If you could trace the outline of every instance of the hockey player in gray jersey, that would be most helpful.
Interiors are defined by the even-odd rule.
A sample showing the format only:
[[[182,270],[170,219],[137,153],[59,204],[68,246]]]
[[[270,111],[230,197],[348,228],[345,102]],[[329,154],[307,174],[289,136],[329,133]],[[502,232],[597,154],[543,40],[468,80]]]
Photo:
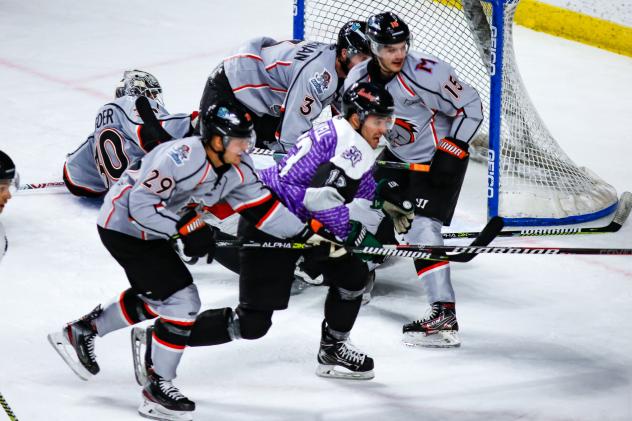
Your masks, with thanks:
[[[168,140],[181,138],[192,134],[193,126],[197,124],[197,110],[191,114],[169,114],[165,108],[162,99],[162,89],[157,79],[149,73],[139,70],[124,71],[123,77],[115,91],[116,99],[102,106],[96,115],[94,132],[75,151],[68,155],[63,168],[63,179],[69,191],[74,195],[88,197],[100,197],[120,178],[127,167],[134,161],[141,158],[159,144]]]
[[[480,97],[474,88],[459,80],[453,68],[447,63],[434,56],[419,51],[409,51],[410,33],[406,24],[392,12],[371,16],[367,22],[367,36],[370,41],[372,58],[356,66],[345,81],[345,86],[367,80],[384,85],[394,98],[396,119],[393,127],[386,136],[390,143],[383,159],[431,164],[429,173],[381,169],[376,174],[376,178],[385,177],[399,182],[415,205],[416,216],[409,231],[399,229],[406,242],[442,245],[441,226],[450,224],[468,162],[468,143],[474,136],[484,119]],[[407,344],[440,347],[460,346],[455,309],[455,296],[451,282],[448,262],[432,262],[416,259],[415,264],[419,279],[423,279],[431,309],[427,316],[404,326],[404,340]]]
[[[127,169],[106,196],[97,221],[100,238],[114,259],[124,268],[131,286],[104,307],[98,306],[90,313],[49,335],[49,341],[64,360],[78,376],[85,380],[99,372],[94,350],[95,337],[156,317],[151,355],[153,368],[143,388],[144,401],[139,410],[142,415],[157,419],[191,419],[195,404],[179,392],[172,382],[200,306],[198,293],[190,273],[175,251],[172,242],[177,238],[182,241],[186,256],[212,256],[215,248],[214,232],[188,204],[194,203],[203,206],[210,206],[221,200],[226,202],[247,220],[269,234],[284,238],[300,235],[300,242],[317,243],[323,240],[283,206],[258,179],[251,159],[245,152],[254,145],[252,119],[248,113],[230,104],[213,104],[204,116],[201,137],[190,137],[160,145]]]
[[[341,28],[336,44],[292,40],[280,41],[265,37],[253,39],[221,63],[209,77],[201,100],[200,109],[205,109],[209,104],[219,100],[238,101],[255,115],[255,127],[259,146],[285,151],[292,147],[298,137],[312,127],[312,122],[325,107],[333,103],[342,88],[342,82],[352,67],[369,57],[368,42],[363,32],[366,23],[358,21],[350,21]]]
[[[376,186],[371,174],[374,162],[384,145],[383,135],[393,121],[393,104],[391,96],[384,89],[369,83],[362,83],[345,92],[343,102],[344,115],[326,121],[304,134],[284,159],[275,166],[261,172],[260,177],[291,211],[303,220],[323,225],[350,246],[377,245],[376,241],[361,223],[351,220],[346,204],[357,198],[373,199]],[[238,338],[257,339],[265,335],[271,326],[273,312],[287,308],[295,264],[300,257],[311,253],[304,250],[279,250],[243,249],[240,253],[240,302],[236,309],[224,308],[204,311],[197,318],[188,342],[189,346],[219,345]],[[348,337],[358,314],[368,271],[367,265],[357,256],[336,248],[323,255],[318,251],[310,256],[318,260],[325,278],[330,286],[325,302],[317,374],[326,377],[358,379],[369,379],[373,377],[374,360],[353,346]],[[244,240],[252,240],[259,243],[280,241],[242,218],[238,232]],[[398,198],[393,205],[406,213],[412,213],[412,204],[404,205]],[[152,339],[142,328],[134,328],[137,338],[146,335],[146,340]],[[137,346],[135,361],[143,361]],[[137,368],[137,377],[142,377],[142,364]]]

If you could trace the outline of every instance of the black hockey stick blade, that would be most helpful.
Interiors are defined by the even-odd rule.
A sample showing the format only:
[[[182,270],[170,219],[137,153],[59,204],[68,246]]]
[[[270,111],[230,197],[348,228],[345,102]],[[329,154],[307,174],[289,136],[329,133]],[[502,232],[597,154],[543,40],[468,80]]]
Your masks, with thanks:
[[[135,102],[137,112],[144,124],[142,126],[139,134],[141,145],[146,151],[149,151],[159,144],[174,139],[161,125],[150,105],[148,98],[144,96],[139,96]]]
[[[496,216],[491,218],[477,237],[472,242],[469,246],[486,246],[494,240],[504,227],[504,220],[500,217]],[[465,253],[460,254],[451,255],[451,261],[462,262],[470,262],[477,254]]]

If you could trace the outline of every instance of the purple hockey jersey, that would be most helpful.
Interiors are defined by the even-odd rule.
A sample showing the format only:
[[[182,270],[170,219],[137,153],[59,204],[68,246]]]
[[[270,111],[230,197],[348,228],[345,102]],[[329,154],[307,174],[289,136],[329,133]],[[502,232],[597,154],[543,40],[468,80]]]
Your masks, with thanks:
[[[372,149],[365,139],[342,117],[336,117],[316,126],[301,136],[296,144],[277,165],[260,171],[260,178],[269,188],[273,190],[290,211],[304,221],[314,218],[343,240],[349,233],[349,211],[346,205],[355,199],[373,200],[376,185],[371,170],[376,160],[387,142],[382,138],[377,149]]]

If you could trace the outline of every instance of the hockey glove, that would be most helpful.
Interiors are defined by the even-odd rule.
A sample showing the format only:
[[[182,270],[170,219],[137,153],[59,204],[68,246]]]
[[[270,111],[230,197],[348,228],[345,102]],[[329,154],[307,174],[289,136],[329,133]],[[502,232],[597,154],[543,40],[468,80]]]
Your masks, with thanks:
[[[215,253],[215,234],[213,229],[203,221],[201,216],[197,214],[194,210],[188,210],[175,225],[178,233],[174,238],[180,238],[183,244],[183,250],[184,254],[190,257],[202,257],[208,254],[208,259],[211,261]]]
[[[434,185],[442,187],[449,186],[461,179],[467,167],[469,155],[468,151],[469,143],[449,137],[440,141],[432,161],[430,169],[430,177],[431,181]]]
[[[379,182],[376,189],[376,197],[373,208],[382,208],[385,213],[393,220],[394,227],[397,233],[404,234],[408,232],[414,218],[414,208],[411,202],[405,196],[401,188],[397,182],[383,179]]]
[[[344,243],[346,246],[362,248],[363,247],[382,247],[382,245],[378,239],[371,233],[367,229],[361,222],[350,220],[351,230]],[[363,254],[357,254],[358,257],[365,261],[374,261],[379,262],[382,256],[369,255]]]
[[[320,246],[320,254],[318,251],[314,256],[314,258],[339,258],[346,254],[347,252],[342,243],[336,236],[324,227],[322,223],[314,219],[308,220],[308,222],[302,232],[298,234],[295,238],[296,241],[316,246]]]

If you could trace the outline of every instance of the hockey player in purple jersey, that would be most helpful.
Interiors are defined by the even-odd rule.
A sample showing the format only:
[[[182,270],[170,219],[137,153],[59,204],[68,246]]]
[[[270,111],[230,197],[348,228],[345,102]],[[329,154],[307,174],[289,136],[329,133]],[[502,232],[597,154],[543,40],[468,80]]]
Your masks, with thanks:
[[[376,187],[371,175],[372,167],[384,144],[383,135],[393,123],[393,103],[390,94],[382,88],[369,83],[361,83],[345,92],[343,100],[343,115],[329,120],[305,133],[284,159],[275,166],[260,172],[260,177],[288,208],[302,220],[320,224],[344,240],[344,244],[350,246],[379,245],[374,237],[359,222],[350,220],[346,204],[357,198],[373,199]],[[303,250],[273,250],[245,248],[240,251],[240,302],[236,309],[224,308],[204,311],[197,317],[188,342],[189,346],[219,345],[238,338],[257,339],[265,335],[271,326],[273,311],[287,308],[295,264],[300,257],[310,252]],[[325,304],[318,361],[317,375],[327,377],[361,379],[373,378],[374,360],[352,345],[349,336],[359,311],[368,272],[366,262],[342,248],[333,248],[326,254],[316,250],[310,257],[318,260],[329,288]],[[242,217],[238,232],[243,241],[275,242],[280,240],[260,230],[255,224]],[[390,204],[401,211],[402,219],[412,218],[412,204],[396,199]],[[152,339],[140,327],[133,330],[138,338]],[[139,347],[134,349],[136,361],[143,361]],[[142,377],[143,368],[141,364],[136,366],[137,377]]]
[[[484,119],[480,97],[474,88],[459,80],[452,67],[438,58],[422,52],[409,51],[410,35],[408,26],[392,12],[386,12],[371,16],[367,22],[367,36],[370,41],[372,58],[356,66],[345,81],[345,86],[367,80],[384,86],[394,97],[396,118],[394,126],[386,136],[389,142],[384,159],[416,163],[431,164],[429,173],[411,172],[383,169],[376,172],[376,179],[386,178],[398,181],[415,207],[415,218],[409,230],[397,229],[407,243],[442,244],[441,226],[450,224],[468,163],[468,143],[474,136]],[[437,347],[454,347],[460,344],[455,308],[455,297],[451,282],[448,262],[432,262],[425,260],[415,260],[415,266],[419,279],[423,279],[431,309],[427,316],[404,326],[404,340],[407,344]]]
[[[183,243],[184,254],[195,257],[212,256],[215,249],[214,232],[188,204],[193,203],[210,206],[221,200],[227,203],[260,231],[282,238],[294,237],[309,244],[320,244],[323,240],[324,230],[318,235],[284,207],[272,192],[259,181],[251,159],[245,152],[255,144],[251,115],[231,104],[213,104],[204,116],[201,135],[162,144],[127,169],[106,196],[97,221],[100,238],[111,255],[124,269],[131,287],[124,291],[103,307],[99,305],[90,313],[48,336],[50,343],[75,373],[84,381],[99,372],[94,349],[95,338],[148,319],[156,318],[150,355],[153,365],[142,391],[144,401],[138,411],[144,416],[157,419],[191,419],[195,404],[183,395],[172,383],[200,307],[198,292],[190,273],[175,251],[172,243],[176,238]]]
[[[351,20],[341,28],[336,44],[292,40],[280,41],[265,37],[253,39],[227,58],[213,71],[206,84],[200,106],[201,110],[217,100],[238,101],[255,115],[255,127],[259,146],[285,151],[292,147],[298,137],[312,127],[312,122],[324,108],[339,101],[337,97],[342,90],[342,82],[351,68],[369,57],[368,41],[364,34],[365,22]]]
[[[108,190],[122,175],[128,166],[134,161],[141,158],[159,144],[168,140],[181,138],[193,134],[193,125],[197,125],[197,111],[190,114],[169,114],[165,108],[162,98],[162,89],[157,79],[149,73],[139,70],[129,70],[124,72],[123,77],[115,91],[115,100],[104,105],[97,113],[94,132],[75,151],[68,155],[63,168],[63,179],[69,191],[74,195],[86,197],[98,197],[104,195]]]

